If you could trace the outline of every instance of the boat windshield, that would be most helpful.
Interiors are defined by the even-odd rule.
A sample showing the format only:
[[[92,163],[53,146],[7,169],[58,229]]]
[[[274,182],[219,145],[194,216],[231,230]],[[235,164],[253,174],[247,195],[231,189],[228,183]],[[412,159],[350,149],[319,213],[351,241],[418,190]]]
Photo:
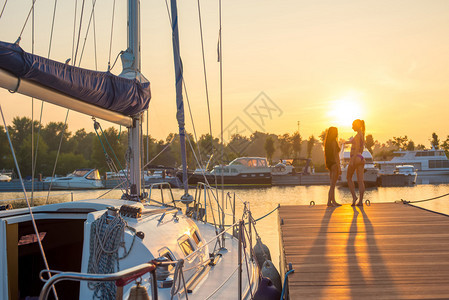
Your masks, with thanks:
[[[91,171],[90,169],[79,169],[81,170],[76,170],[67,177],[84,177],[87,173]]]
[[[267,167],[268,165],[266,159],[260,158],[238,158],[234,160],[228,165],[243,165],[247,167]]]
[[[100,175],[98,170],[96,170],[92,171],[88,176],[87,174],[86,179],[96,180],[100,180],[100,178],[101,180]]]

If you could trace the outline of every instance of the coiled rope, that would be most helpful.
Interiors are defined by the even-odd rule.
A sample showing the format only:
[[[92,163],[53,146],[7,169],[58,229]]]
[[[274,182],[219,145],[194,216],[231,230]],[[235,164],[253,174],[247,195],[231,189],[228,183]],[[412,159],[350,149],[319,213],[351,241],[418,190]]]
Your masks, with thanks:
[[[125,228],[135,231],[133,228],[128,227],[127,222],[119,215],[111,218],[106,211],[100,218],[92,222],[90,234],[90,252],[88,268],[88,273],[99,274],[109,274],[120,270],[119,261],[120,260],[128,256],[134,244],[135,238],[135,233],[129,251],[126,250],[124,240],[124,234]],[[109,299],[115,299],[116,293],[115,282],[90,282],[88,285],[89,289],[94,290],[93,299],[100,299],[104,300]],[[124,256],[120,257],[117,255],[120,247],[124,247]]]
[[[447,193],[445,194],[431,198],[420,200],[410,201],[402,199],[401,198],[400,202],[404,204],[415,203],[425,202],[434,200],[445,197],[445,196],[449,196],[449,193]],[[396,203],[399,202],[399,201],[395,201]]]

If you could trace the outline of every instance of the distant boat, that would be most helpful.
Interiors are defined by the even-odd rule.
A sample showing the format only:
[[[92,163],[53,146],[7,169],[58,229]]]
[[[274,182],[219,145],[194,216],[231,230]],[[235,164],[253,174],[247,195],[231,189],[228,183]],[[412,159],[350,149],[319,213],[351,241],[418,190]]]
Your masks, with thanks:
[[[392,160],[388,161],[376,161],[375,163],[381,171],[383,170],[394,169],[398,166],[403,165],[411,165],[417,172],[418,176],[425,175],[449,175],[449,160],[446,156],[444,150],[433,148],[429,150],[416,150],[398,151],[394,152],[395,156]]]
[[[204,182],[205,177],[210,185],[215,184],[221,185],[221,178],[223,178],[224,184],[226,186],[271,186],[271,169],[269,166],[266,158],[258,157],[241,157],[235,159],[227,165],[222,166],[216,165],[211,172],[196,172],[189,176],[188,183],[194,185],[200,182]]]
[[[9,176],[5,174],[0,174],[0,182],[10,182],[12,178]]]
[[[379,182],[378,182],[380,186],[413,186],[417,181],[417,173],[412,165],[400,165],[393,169],[383,169],[379,171]]]
[[[65,177],[61,177],[48,180],[47,181],[51,181],[51,186],[52,189],[66,190],[71,189],[69,190],[76,189],[98,189],[104,187],[100,177],[98,169],[77,169],[72,173]]]

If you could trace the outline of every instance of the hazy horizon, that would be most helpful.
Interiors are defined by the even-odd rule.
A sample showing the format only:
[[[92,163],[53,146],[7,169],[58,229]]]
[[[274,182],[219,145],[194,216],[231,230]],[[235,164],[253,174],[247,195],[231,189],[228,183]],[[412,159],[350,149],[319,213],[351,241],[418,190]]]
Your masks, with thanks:
[[[291,133],[297,130],[299,120],[301,136],[305,139],[312,135],[316,137],[329,126],[338,126],[342,139],[353,135],[350,124],[354,118],[366,120],[367,132],[382,143],[391,138],[406,135],[417,144],[430,145],[431,132],[436,132],[442,142],[449,135],[445,106],[449,93],[449,42],[446,31],[449,26],[449,1],[313,1],[231,1],[223,1],[223,94],[225,139],[233,132],[248,136],[251,131],[262,131],[276,134]],[[170,27],[165,2],[141,1],[142,45],[142,73],[150,80],[152,87],[152,99],[150,103],[150,135],[163,140],[171,132],[176,132],[174,76]],[[209,132],[197,8],[197,1],[188,0],[178,3],[181,54],[183,59],[185,81],[198,135]],[[201,6],[213,134],[219,136],[220,125],[219,74],[217,59],[218,17],[218,2],[203,1]],[[74,3],[59,0],[50,58],[63,62],[72,55]],[[109,52],[112,3],[97,2],[96,15],[98,70],[106,72]],[[0,21],[0,40],[14,43],[20,32],[32,2],[9,2]],[[48,53],[50,29],[54,2],[50,0],[36,1],[34,53],[46,57]],[[1,104],[9,126],[14,116],[31,116],[31,102],[27,97],[10,93],[2,89],[0,93]],[[117,1],[116,5],[111,64],[120,51],[126,49],[126,1]],[[73,132],[80,128],[93,131],[91,117],[70,111],[68,128]],[[64,121],[66,110],[45,103],[43,123]],[[92,30],[88,37],[81,67],[95,69]],[[26,51],[31,51],[31,17],[22,37],[21,46]],[[82,46],[92,3],[85,7],[80,42]],[[34,100],[34,118],[39,119],[41,101]],[[193,132],[186,104],[186,130]],[[118,74],[122,68],[119,60],[112,72]],[[110,127],[111,123],[103,122],[103,127]]]

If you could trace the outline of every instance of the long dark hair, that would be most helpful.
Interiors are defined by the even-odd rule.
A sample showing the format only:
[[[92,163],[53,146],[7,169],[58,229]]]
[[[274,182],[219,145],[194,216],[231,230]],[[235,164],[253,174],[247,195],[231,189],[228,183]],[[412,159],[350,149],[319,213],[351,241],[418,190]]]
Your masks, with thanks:
[[[335,127],[329,127],[329,128],[326,133],[324,142],[325,154],[326,166],[327,164],[327,160],[332,158],[331,157],[335,154],[334,153],[333,151],[339,152],[340,151],[340,147],[338,145],[338,140],[337,142],[338,134],[338,129]],[[335,147],[335,150],[332,149]]]
[[[325,149],[331,146],[331,142],[334,141],[337,143],[337,147],[338,145],[338,140],[337,142],[338,134],[338,129],[335,127],[329,127],[329,128],[326,133],[324,144],[325,144]]]

